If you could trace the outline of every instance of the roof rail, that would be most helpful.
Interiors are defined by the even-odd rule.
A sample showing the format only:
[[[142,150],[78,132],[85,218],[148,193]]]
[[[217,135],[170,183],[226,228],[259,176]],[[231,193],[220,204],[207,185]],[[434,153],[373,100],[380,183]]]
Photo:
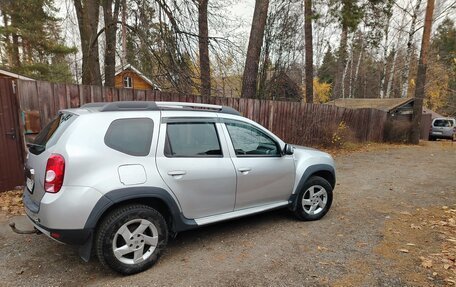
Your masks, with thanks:
[[[230,107],[226,106],[199,103],[183,102],[155,102],[156,104],[159,108],[168,109],[177,109],[175,108],[184,109],[196,110],[207,111],[211,111],[229,114],[237,115],[241,115],[238,111]]]
[[[85,104],[80,108],[97,108],[100,112],[117,111],[143,111],[166,110],[189,110],[208,111],[237,115],[241,115],[238,111],[230,107],[218,105],[207,104],[197,103],[181,102],[139,101],[118,101],[120,102],[99,103],[101,102]]]

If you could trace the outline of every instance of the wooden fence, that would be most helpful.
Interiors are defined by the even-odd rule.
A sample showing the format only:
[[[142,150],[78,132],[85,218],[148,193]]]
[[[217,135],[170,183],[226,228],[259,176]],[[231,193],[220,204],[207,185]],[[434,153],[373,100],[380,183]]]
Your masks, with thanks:
[[[309,104],[298,102],[290,102],[237,98],[217,97],[205,97],[190,95],[183,95],[150,90],[117,89],[97,86],[58,84],[40,81],[31,81],[17,80],[17,93],[24,120],[31,127],[39,121],[38,126],[41,128],[54,117],[59,109],[75,108],[87,103],[96,102],[129,101],[143,100],[152,101],[172,101],[206,103],[230,106],[238,110],[242,115],[259,123],[272,131],[286,142],[304,145],[319,145],[329,140],[342,121],[351,132],[352,140],[360,142],[367,141],[382,142],[384,137],[384,128],[387,117],[385,112],[373,109],[351,109],[339,108],[331,105]],[[34,114],[36,120],[31,120]]]

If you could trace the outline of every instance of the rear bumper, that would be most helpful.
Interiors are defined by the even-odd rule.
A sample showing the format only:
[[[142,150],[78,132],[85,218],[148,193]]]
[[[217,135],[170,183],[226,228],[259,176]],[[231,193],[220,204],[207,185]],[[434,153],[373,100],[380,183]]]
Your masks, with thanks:
[[[453,139],[453,134],[449,134],[437,133],[431,132],[429,135],[429,137],[437,138],[442,139]]]
[[[38,223],[32,218],[27,214],[28,218],[34,226],[34,227],[49,237],[57,241],[65,244],[76,245],[82,245],[86,244],[91,237],[93,233],[93,229],[76,229],[72,230],[66,229],[51,229],[44,226]]]
[[[453,138],[453,135],[454,133],[452,129],[450,130],[431,130],[429,134],[429,136],[431,136],[435,138]]]
[[[25,207],[25,211],[28,216],[34,223],[50,230],[81,230],[85,229],[87,220],[92,210],[98,201],[103,195],[95,189],[88,187],[64,186],[58,193],[45,193],[38,204],[31,199],[30,193],[26,187],[24,188],[23,199]]]

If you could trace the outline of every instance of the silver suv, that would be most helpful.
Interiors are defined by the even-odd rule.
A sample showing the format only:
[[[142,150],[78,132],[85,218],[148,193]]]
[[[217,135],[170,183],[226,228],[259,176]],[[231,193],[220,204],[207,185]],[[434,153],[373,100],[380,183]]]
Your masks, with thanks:
[[[432,122],[430,130],[429,139],[430,140],[432,141],[438,139],[449,139],[456,140],[456,119],[452,118],[435,118]]]
[[[54,120],[46,126],[30,146],[26,167],[26,185],[23,198],[27,215],[37,230],[63,243],[80,245],[80,255],[87,262],[93,249],[101,263],[122,274],[133,274],[151,267],[159,258],[167,243],[169,237],[185,230],[278,208],[287,207],[301,220],[318,220],[327,213],[332,203],[335,180],[334,162],[330,155],[313,149],[289,145],[260,125],[242,116],[232,108],[214,105],[168,102],[116,102],[88,104],[77,109],[62,110]]]

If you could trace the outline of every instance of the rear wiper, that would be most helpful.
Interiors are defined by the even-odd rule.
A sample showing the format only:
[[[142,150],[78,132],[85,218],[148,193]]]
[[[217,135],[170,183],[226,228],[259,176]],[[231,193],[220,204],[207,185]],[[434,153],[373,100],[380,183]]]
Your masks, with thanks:
[[[31,147],[45,149],[45,145],[38,144],[32,143],[28,143],[26,144],[29,148]]]

